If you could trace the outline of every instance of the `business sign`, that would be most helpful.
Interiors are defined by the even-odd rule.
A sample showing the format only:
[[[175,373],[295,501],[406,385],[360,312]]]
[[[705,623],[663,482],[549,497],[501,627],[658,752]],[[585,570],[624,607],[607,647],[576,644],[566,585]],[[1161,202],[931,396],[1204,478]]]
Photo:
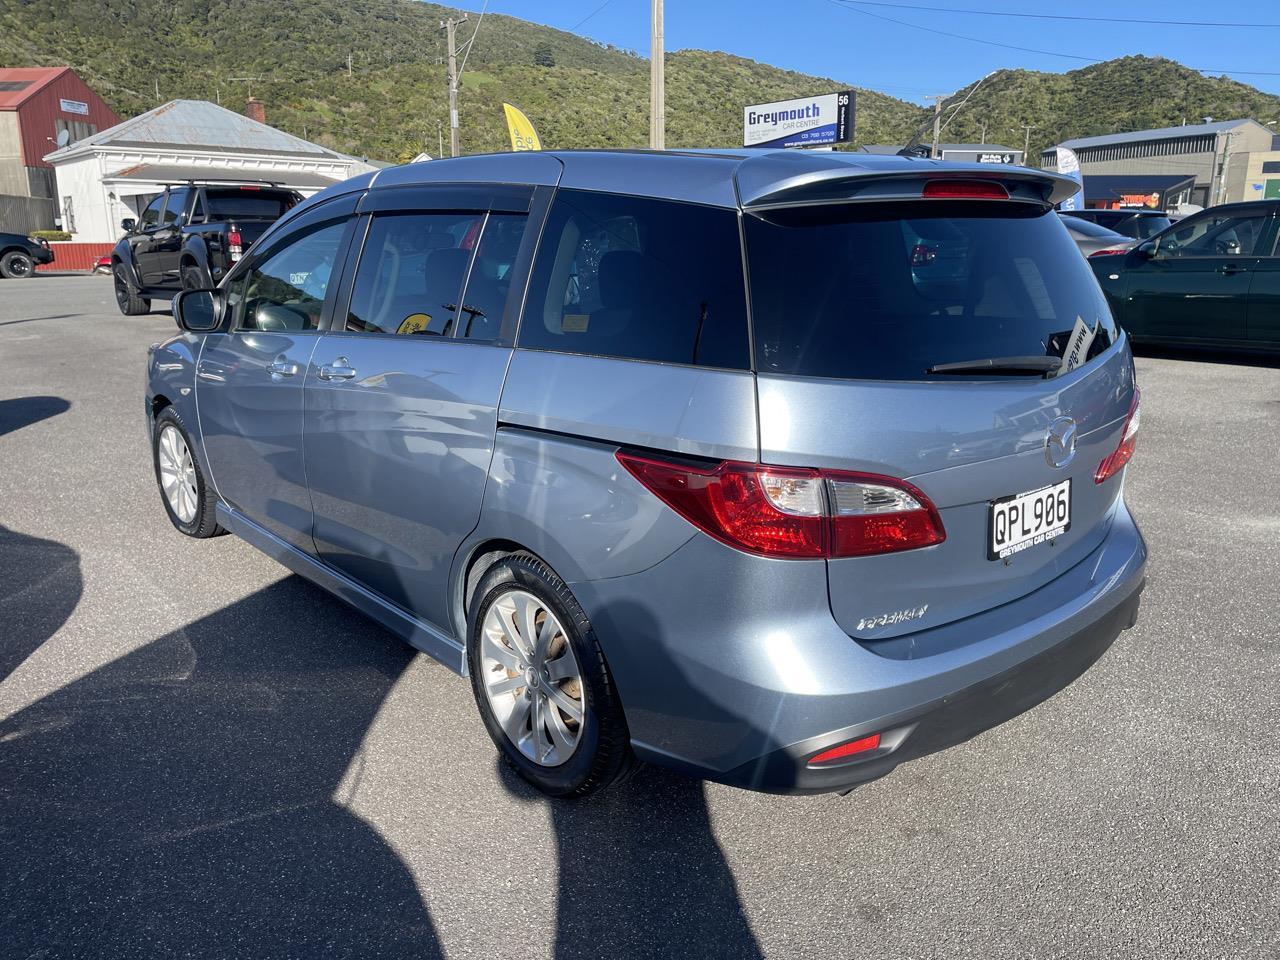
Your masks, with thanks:
[[[744,145],[748,147],[802,147],[849,142],[853,139],[855,98],[853,90],[836,93],[764,104],[751,105],[744,108]]]
[[[89,111],[88,104],[80,101],[65,99],[60,99],[60,108],[63,112],[81,115],[88,115]]]
[[[1060,210],[1078,210],[1083,209],[1083,178],[1076,154],[1070,149],[1060,146],[1055,148],[1057,161],[1057,172],[1073,179],[1081,186],[1076,193],[1062,201],[1058,206]]]

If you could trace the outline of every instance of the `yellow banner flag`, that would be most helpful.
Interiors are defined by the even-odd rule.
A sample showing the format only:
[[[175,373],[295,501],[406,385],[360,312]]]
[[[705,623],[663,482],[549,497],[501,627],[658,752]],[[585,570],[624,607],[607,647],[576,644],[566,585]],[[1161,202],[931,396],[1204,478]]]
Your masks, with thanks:
[[[534,126],[527,116],[518,108],[509,103],[504,102],[503,106],[509,129],[513,151],[536,151],[542,149],[540,139]]]

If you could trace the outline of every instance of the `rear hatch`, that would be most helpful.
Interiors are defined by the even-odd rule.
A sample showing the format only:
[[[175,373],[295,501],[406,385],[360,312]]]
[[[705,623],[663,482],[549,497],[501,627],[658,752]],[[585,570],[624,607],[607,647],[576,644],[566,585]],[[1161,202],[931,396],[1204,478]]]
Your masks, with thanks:
[[[1095,484],[1095,471],[1120,442],[1134,390],[1132,363],[1089,267],[1048,203],[1021,199],[955,199],[946,188],[927,200],[925,183],[898,179],[885,199],[787,206],[782,196],[744,216],[752,306],[763,462],[874,474],[909,481],[934,503],[945,530],[945,541],[917,549],[828,560],[830,607],[845,631],[861,641],[885,639],[970,616],[1035,591],[1085,558],[1106,537],[1121,478]],[[1010,514],[1010,498],[1042,490],[1041,495],[1018,502],[1025,510]],[[1065,508],[1069,503],[1069,525],[1052,520]],[[1029,170],[1008,187],[1017,196]]]

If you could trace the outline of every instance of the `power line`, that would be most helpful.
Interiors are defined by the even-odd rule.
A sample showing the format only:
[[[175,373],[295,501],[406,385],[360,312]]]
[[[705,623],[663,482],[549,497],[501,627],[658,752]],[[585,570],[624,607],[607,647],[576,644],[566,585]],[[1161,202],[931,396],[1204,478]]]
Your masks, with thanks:
[[[458,71],[458,78],[460,79],[464,70],[478,32],[488,6],[488,0],[484,0],[483,6],[471,36],[465,44],[466,50],[461,64]]]
[[[973,15],[1085,22],[1203,27],[1280,28],[1280,23],[1255,23],[1200,21],[1097,17],[967,9],[892,2],[884,0],[842,0],[847,3],[902,9]]]
[[[605,0],[599,6],[572,26],[568,28],[566,32],[573,32],[606,8],[613,0]]]
[[[959,34],[896,19],[848,5],[862,0],[827,0],[832,4],[845,11],[946,37],[1014,50],[1092,63],[1103,63],[1108,59],[1033,48],[982,38]],[[1199,73],[1239,74],[1257,76],[1280,76],[1280,71],[1254,71],[1250,70],[1186,67]]]

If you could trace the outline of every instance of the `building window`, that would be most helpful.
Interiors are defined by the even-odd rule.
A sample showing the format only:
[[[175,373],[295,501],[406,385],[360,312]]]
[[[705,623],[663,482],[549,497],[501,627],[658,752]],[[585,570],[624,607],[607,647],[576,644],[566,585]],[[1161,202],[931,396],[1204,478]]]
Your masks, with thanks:
[[[61,118],[56,118],[56,130],[59,135],[66,131],[69,137],[68,144],[75,143],[94,135],[98,130],[96,124],[80,120],[68,120]]]
[[[63,196],[63,229],[68,232],[74,234],[76,231],[75,219],[73,205],[73,200],[71,196]]]

